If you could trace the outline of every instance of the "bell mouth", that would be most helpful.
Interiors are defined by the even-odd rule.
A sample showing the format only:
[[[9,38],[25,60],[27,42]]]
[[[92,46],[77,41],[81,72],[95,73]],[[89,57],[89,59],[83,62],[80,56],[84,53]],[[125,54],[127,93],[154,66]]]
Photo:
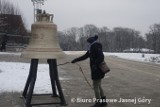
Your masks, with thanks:
[[[27,51],[27,50],[23,52],[22,51],[21,58],[34,59],[65,59],[67,55],[62,51],[56,51],[54,52],[52,51],[53,52],[49,51],[51,52],[47,51],[49,52],[45,51],[40,51],[42,52],[38,51]]]
[[[26,51],[37,52],[60,52],[63,51],[59,48],[27,48]]]

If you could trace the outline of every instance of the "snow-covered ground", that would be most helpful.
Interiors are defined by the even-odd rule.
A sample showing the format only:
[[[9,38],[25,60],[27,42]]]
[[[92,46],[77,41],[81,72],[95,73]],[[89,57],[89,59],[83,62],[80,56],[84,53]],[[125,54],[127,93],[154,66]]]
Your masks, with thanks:
[[[4,92],[6,91],[10,92],[19,91],[17,92],[23,91],[24,86],[27,79],[27,78],[29,71],[30,64],[28,63],[24,63],[8,62],[0,62],[0,92]],[[51,92],[51,87],[49,75],[49,69],[47,64],[39,64],[38,67],[37,79],[36,81],[35,88],[35,92],[40,93],[42,92],[49,93]],[[60,77],[60,80],[67,80],[70,78],[66,78]],[[60,70],[60,72],[65,72],[61,70]]]
[[[113,56],[121,58],[126,59],[137,61],[145,62],[158,63],[156,64],[160,63],[160,54],[150,54],[136,53],[103,53],[108,56]]]
[[[21,53],[17,52],[18,53],[10,52],[0,52],[0,55],[21,55]]]
[[[27,78],[29,71],[30,64],[28,63],[6,62],[0,61],[0,93],[8,91],[8,92],[17,91],[19,91],[17,92],[23,91],[24,86],[27,79]],[[49,69],[47,64],[39,64],[38,67],[37,82],[36,80],[35,91],[38,93],[44,92],[46,93],[50,93],[51,91],[51,87],[50,83],[49,72],[48,74]],[[157,57],[158,59],[159,57],[159,64],[160,62],[160,55],[156,54],[145,54],[143,58],[141,53],[103,53],[107,56],[113,56],[128,59],[132,60],[141,61],[150,62],[150,60]],[[73,52],[67,51],[64,53],[72,55],[79,54],[83,54],[86,52],[82,51],[78,52],[72,51]],[[20,55],[20,53],[8,53],[0,52],[0,55],[4,54],[7,55]],[[60,80],[66,80],[71,78],[66,78],[60,77]],[[64,72],[66,71],[60,70],[60,72]],[[157,62],[158,64],[158,61]]]
[[[107,56],[113,56],[125,59],[133,60],[137,61],[146,62],[158,63],[156,64],[160,63],[160,54],[149,54],[135,53],[114,53],[104,52],[104,55]],[[72,55],[84,54],[86,52],[84,51],[67,51],[64,53]],[[145,57],[142,57],[143,56]]]

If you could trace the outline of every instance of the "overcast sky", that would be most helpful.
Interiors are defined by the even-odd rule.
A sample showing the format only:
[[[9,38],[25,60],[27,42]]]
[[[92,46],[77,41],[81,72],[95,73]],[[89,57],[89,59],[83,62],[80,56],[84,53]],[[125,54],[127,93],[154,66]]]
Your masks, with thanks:
[[[46,0],[43,6],[42,5],[42,9],[45,9],[47,13],[48,13],[54,14],[54,21],[58,26],[58,30],[64,30],[68,28],[75,27],[81,27],[87,24],[93,24],[99,27],[107,26],[110,30],[111,29],[115,27],[125,27],[134,29],[139,31],[143,34],[144,34],[149,31],[149,26],[154,24],[156,23],[160,23],[160,13],[159,15],[160,7],[160,0]],[[33,5],[31,1],[32,0],[8,0],[12,2],[20,8],[24,18],[26,22],[27,28],[30,29],[30,27],[33,22]]]

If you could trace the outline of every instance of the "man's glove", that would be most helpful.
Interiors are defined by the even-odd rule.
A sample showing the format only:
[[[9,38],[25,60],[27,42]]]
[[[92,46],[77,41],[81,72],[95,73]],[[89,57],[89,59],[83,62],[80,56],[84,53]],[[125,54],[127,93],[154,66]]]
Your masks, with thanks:
[[[71,61],[71,63],[76,63],[77,62],[75,58],[74,60]]]

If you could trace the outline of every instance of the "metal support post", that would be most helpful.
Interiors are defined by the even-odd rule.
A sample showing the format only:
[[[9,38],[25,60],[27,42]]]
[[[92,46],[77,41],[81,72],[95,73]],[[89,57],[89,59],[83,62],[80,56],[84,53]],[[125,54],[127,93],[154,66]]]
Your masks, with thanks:
[[[55,76],[54,75],[55,78],[58,91],[60,97],[61,103],[61,105],[66,106],[67,104],[65,100],[61,86],[59,79],[57,67],[57,63],[56,59],[52,59],[51,61],[52,65],[51,66],[53,69],[54,74]]]
[[[56,104],[60,104],[64,106],[68,105],[67,104],[64,97],[61,86],[59,79],[57,67],[57,64],[56,59],[48,59],[47,61],[49,65],[49,71],[51,83],[52,90],[52,94],[38,94],[41,95],[52,95],[54,97],[58,97],[56,87],[57,87],[60,100],[60,102],[46,103],[31,104],[33,93],[34,88],[36,80],[37,74],[38,63],[38,59],[32,59],[31,62],[29,74],[25,85],[24,90],[22,94],[23,98],[24,97],[26,105],[26,107],[31,107],[35,105],[47,105]]]
[[[56,97],[58,97],[56,89],[56,82],[55,77],[56,79],[54,72],[54,68],[52,67],[53,63],[54,62],[50,59],[47,60],[47,61],[49,65],[49,70],[51,83],[53,95],[51,96]]]
[[[24,90],[22,94],[23,97],[26,98],[26,95],[31,81],[33,70],[34,66],[33,62],[34,64],[34,59],[31,60],[31,61],[29,74],[27,80],[27,82],[26,82]]]

